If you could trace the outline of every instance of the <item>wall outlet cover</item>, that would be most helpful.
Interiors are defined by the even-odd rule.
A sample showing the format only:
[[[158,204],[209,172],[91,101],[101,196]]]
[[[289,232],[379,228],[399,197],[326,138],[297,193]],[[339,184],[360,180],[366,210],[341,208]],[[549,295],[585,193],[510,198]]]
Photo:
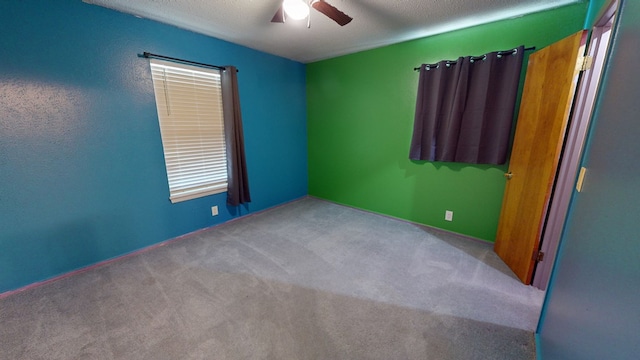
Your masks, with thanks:
[[[445,220],[448,221],[452,221],[453,219],[453,211],[447,210],[445,212]]]

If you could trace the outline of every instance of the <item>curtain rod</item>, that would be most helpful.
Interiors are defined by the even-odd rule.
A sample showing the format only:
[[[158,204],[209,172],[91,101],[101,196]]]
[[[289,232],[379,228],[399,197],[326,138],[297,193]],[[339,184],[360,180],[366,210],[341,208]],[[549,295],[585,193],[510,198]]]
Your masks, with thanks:
[[[512,53],[516,50],[514,49],[510,50],[502,51],[498,51],[499,56],[500,55],[504,55],[508,53]],[[481,56],[475,57],[472,57],[473,60],[479,60],[483,59],[485,55]],[[526,51],[532,51],[536,49],[535,46],[534,47],[530,47],[523,49]],[[447,66],[448,65],[452,65],[457,63],[457,61],[446,61]],[[435,67],[439,64],[437,63],[435,64],[427,64],[428,67]],[[413,71],[419,71],[421,67],[414,67]]]
[[[147,52],[143,52],[142,57],[149,58],[154,58],[168,60],[182,63],[195,65],[203,67],[207,67],[216,69],[221,70],[225,70],[225,66],[220,66],[207,64],[176,58],[160,55]],[[237,68],[236,71],[238,72]]]

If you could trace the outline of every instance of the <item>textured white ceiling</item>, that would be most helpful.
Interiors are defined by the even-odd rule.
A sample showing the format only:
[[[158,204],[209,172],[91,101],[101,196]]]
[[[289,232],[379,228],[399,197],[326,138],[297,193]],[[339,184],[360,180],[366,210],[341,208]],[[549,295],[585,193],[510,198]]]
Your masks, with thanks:
[[[173,25],[207,35],[294,60],[306,63],[408,40],[554,8],[587,0],[325,0],[355,19],[343,28],[315,10],[311,9],[311,29],[306,29],[306,20],[299,21],[289,20],[283,24],[269,22],[283,0],[82,0],[85,2]]]

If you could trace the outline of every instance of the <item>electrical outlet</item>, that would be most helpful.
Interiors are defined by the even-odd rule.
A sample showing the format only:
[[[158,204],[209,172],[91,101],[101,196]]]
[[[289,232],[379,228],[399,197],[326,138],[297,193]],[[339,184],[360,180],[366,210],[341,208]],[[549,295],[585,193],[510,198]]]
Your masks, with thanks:
[[[448,221],[453,221],[453,211],[447,210],[445,212],[445,220]]]
[[[218,211],[218,206],[212,206],[211,208],[211,212],[212,216],[217,216],[219,214]]]

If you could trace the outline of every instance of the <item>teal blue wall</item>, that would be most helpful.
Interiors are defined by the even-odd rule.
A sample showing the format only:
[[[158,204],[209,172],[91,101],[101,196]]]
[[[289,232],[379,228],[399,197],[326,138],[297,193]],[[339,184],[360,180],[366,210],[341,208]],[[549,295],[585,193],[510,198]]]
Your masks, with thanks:
[[[582,165],[587,168],[583,191],[574,195],[538,330],[539,359],[637,359],[640,355],[640,221],[640,168],[636,164],[640,156],[640,125],[637,118],[640,113],[640,76],[637,71],[640,55],[640,3],[636,0],[623,1],[618,32],[614,36],[613,47],[597,103]]]
[[[61,274],[203,228],[304,196],[307,192],[305,65],[198,34],[73,0],[23,0],[0,2],[0,243],[0,293]],[[232,64],[238,67],[249,177],[253,202],[247,207],[227,208],[225,193],[173,205],[169,201],[161,144],[148,61],[136,55],[144,51],[220,65]],[[210,211],[212,205],[220,206],[220,216],[212,217]]]
[[[601,12],[606,5],[607,4],[611,3],[612,0],[589,0],[589,8],[588,13],[586,17],[585,24],[585,29],[589,29],[593,27],[595,21],[597,21],[599,16],[601,16]]]

